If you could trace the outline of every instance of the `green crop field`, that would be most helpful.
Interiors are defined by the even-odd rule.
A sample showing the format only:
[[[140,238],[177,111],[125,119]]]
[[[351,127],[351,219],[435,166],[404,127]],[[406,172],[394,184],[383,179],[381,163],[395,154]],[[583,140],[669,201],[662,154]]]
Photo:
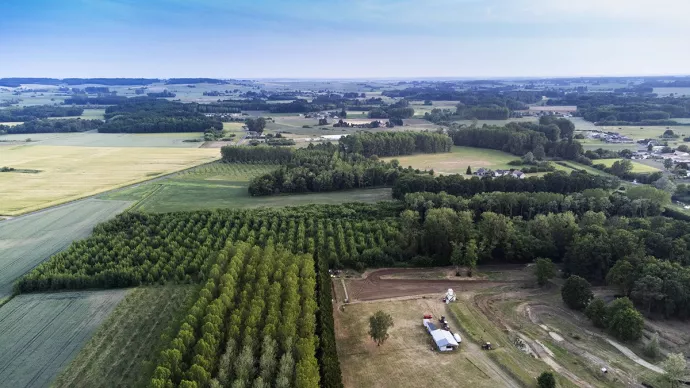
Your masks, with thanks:
[[[420,169],[432,169],[437,173],[446,174],[465,173],[468,166],[471,166],[473,171],[481,167],[495,169],[506,169],[510,167],[507,162],[521,158],[501,151],[479,148],[453,146],[451,153],[425,154],[419,154],[407,156],[384,158],[384,160],[388,160],[397,159],[403,167],[411,166]]]
[[[9,220],[0,221],[0,301],[10,295],[14,280],[54,254],[67,247],[72,241],[87,237],[96,224],[108,220],[125,209],[131,203],[122,201],[106,201],[89,199]]]
[[[42,172],[31,174],[9,172],[0,174],[0,187],[4,188],[5,199],[0,204],[0,215],[16,215],[96,194],[115,188],[151,179],[158,176],[216,160],[219,156],[218,149],[139,148],[87,147],[33,146],[7,146],[0,154],[0,165],[21,169],[34,169]]]
[[[188,211],[217,208],[247,208],[267,206],[293,206],[307,204],[337,204],[345,202],[375,202],[391,199],[391,189],[376,189],[354,190],[344,192],[318,193],[261,197],[251,197],[248,193],[248,182],[253,177],[270,171],[278,167],[273,165],[229,164],[221,163],[214,163],[180,173],[166,179],[125,189],[104,195],[103,199],[138,201],[131,209],[139,211],[154,212]]]
[[[654,167],[632,161],[633,168],[632,172],[639,173],[651,173],[656,172],[660,170]],[[595,164],[605,164],[608,168],[612,166],[614,162],[621,160],[622,159],[601,159],[592,161]]]
[[[127,294],[128,290],[113,290],[109,291],[45,293],[22,295],[16,297],[0,308],[0,366],[0,385],[7,387],[47,387],[57,375],[81,349],[101,323]]]
[[[147,386],[155,364],[151,361],[156,359],[166,342],[164,335],[171,336],[177,329],[174,324],[181,311],[186,311],[197,288],[193,286],[166,286],[164,287],[142,287],[132,290],[103,323],[90,340],[81,350],[70,364],[53,383],[53,387],[143,387]]]

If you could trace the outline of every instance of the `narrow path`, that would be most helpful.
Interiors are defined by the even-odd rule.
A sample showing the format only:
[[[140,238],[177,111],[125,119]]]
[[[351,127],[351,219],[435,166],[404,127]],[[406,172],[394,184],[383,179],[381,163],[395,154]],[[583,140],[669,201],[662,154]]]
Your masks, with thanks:
[[[636,355],[634,352],[625,346],[610,339],[606,338],[606,341],[617,349],[627,357],[636,363],[648,369],[661,374],[664,374],[664,370],[657,366],[650,363]]]

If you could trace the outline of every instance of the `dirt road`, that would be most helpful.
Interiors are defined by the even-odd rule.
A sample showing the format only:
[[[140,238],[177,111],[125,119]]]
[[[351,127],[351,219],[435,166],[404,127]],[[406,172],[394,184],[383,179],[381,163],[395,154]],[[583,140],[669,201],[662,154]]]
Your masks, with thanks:
[[[400,269],[384,269],[371,272],[363,279],[347,279],[345,282],[349,296],[351,302],[387,299],[407,296],[439,293],[439,298],[449,287],[459,292],[492,287],[503,284],[517,282],[517,280],[500,281],[484,279],[461,278],[457,280],[441,279],[407,279],[384,278],[401,274],[409,276],[410,270]]]

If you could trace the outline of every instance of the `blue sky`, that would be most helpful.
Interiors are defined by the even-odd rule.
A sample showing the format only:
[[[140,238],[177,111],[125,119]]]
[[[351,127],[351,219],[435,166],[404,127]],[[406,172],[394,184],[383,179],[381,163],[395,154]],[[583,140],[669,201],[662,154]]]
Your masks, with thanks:
[[[73,77],[173,77],[288,78],[503,77],[690,74],[690,1],[684,0],[253,0],[1,0],[0,10],[0,77],[20,76]]]

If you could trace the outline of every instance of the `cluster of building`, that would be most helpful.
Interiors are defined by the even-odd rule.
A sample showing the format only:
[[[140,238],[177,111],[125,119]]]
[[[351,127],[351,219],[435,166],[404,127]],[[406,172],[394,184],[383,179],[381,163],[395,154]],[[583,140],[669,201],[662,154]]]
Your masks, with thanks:
[[[634,143],[633,139],[627,136],[620,134],[616,132],[611,132],[591,131],[587,136],[592,139],[597,139],[603,141],[607,143]]]
[[[504,170],[500,169],[494,170],[483,168],[479,168],[472,174],[479,177],[492,177],[511,176],[518,179],[524,179],[526,176],[526,174],[519,170]]]

